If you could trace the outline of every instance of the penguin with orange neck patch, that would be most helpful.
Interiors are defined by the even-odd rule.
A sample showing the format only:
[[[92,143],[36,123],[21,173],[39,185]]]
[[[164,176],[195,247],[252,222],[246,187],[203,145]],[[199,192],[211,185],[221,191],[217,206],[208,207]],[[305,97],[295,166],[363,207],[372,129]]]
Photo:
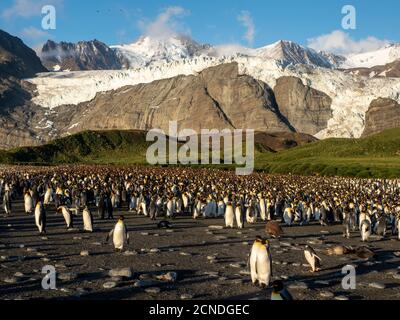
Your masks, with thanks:
[[[124,220],[125,220],[124,216],[120,216],[118,221],[115,226],[110,232],[107,236],[106,240],[106,244],[108,242],[110,237],[113,237],[113,243],[115,250],[115,251],[120,252],[124,249],[125,245],[125,244],[129,244],[129,235],[127,227]]]
[[[252,283],[255,285],[259,284],[260,286],[264,288],[269,286],[271,281],[272,275],[272,260],[269,243],[268,241],[259,236],[257,236],[252,248],[250,256],[250,268]]]

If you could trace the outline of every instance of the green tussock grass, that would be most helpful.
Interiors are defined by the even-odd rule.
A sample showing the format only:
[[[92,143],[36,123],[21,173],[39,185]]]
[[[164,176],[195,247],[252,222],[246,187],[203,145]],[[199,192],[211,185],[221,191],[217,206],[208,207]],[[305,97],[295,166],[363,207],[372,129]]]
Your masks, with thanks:
[[[347,176],[367,178],[400,178],[400,129],[392,129],[370,137],[359,139],[330,139],[314,142],[298,147],[276,153],[270,153],[256,144],[255,169],[275,174],[287,174],[337,176]],[[152,143],[146,141],[146,133],[142,131],[88,131],[53,141],[45,146],[19,148],[7,151],[0,151],[0,162],[4,164],[30,164],[43,165],[78,164],[147,165],[146,158],[146,150]],[[228,170],[236,167],[231,165],[192,165],[192,167],[215,167]]]

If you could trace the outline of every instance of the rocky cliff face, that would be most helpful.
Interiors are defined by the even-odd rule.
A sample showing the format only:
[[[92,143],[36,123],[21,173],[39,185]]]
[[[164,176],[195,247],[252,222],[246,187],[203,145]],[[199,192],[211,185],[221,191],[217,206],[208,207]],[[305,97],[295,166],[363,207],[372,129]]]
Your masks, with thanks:
[[[30,101],[34,93],[35,86],[21,79],[34,76],[37,73],[47,71],[41,63],[35,52],[24,44],[21,40],[1,30],[0,31],[0,148],[8,148],[23,145],[33,145],[39,142],[35,136],[34,129],[30,129],[30,123],[31,116],[35,109],[42,109],[31,104]]]
[[[195,129],[198,133],[202,129],[253,129],[258,132],[275,133],[286,133],[303,132],[312,135],[325,127],[330,114],[330,99],[324,94],[303,85],[298,78],[290,78],[280,79],[277,84],[276,93],[264,83],[246,75],[239,75],[237,62],[206,69],[196,75],[175,77],[150,83],[124,87],[117,90],[100,93],[91,101],[75,105],[66,105],[55,108],[51,111],[28,102],[23,106],[17,108],[2,119],[6,125],[0,131],[4,138],[0,147],[6,148],[23,145],[37,145],[53,139],[86,130],[128,130],[132,129],[145,130],[159,128],[168,133],[170,121],[177,120],[179,129]]]
[[[168,131],[170,120],[177,120],[179,129],[189,128],[198,131],[202,129],[221,129],[248,128],[260,131],[282,132],[295,131],[286,119],[282,116],[276,103],[273,92],[267,85],[248,76],[239,76],[237,63],[232,63],[204,70],[198,76],[180,76],[169,79],[157,81],[151,83],[122,88],[112,92],[98,94],[92,102],[79,104],[72,113],[73,106],[63,106],[54,110],[55,117],[49,120],[61,127],[59,131],[73,133],[88,129],[92,130],[105,129],[133,129],[147,130],[153,128],[158,128]]]
[[[64,42],[59,43],[49,40],[43,47],[40,54],[43,64],[50,70],[58,71],[59,70],[69,70],[73,71],[86,70],[108,70],[121,69],[123,64],[116,52],[105,44],[97,40],[89,41],[82,41],[75,44]]]
[[[366,114],[366,120],[365,129],[362,136],[368,136],[382,131],[387,129],[398,128],[400,127],[400,105],[395,101],[391,99],[385,98],[380,98],[371,102],[369,109]]]
[[[292,77],[282,77],[278,79],[274,90],[277,103],[281,112],[298,132],[301,132],[313,135],[326,128],[328,120],[332,117],[331,105],[332,101],[330,97],[324,93],[303,84],[300,78]]]
[[[41,63],[35,52],[24,44],[20,39],[0,30],[0,77],[3,78],[7,77],[24,78],[33,77],[37,73],[46,71],[46,70]]]

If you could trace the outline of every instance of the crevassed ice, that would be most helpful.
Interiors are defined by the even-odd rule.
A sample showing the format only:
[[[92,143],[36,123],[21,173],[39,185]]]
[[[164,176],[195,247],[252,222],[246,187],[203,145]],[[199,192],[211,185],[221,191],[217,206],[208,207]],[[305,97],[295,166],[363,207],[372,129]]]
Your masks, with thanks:
[[[301,78],[303,83],[328,94],[332,99],[332,107],[333,115],[328,124],[328,128],[318,133],[316,137],[322,139],[330,137],[360,137],[364,129],[365,115],[372,100],[381,97],[391,98],[400,102],[400,79],[388,78],[377,78],[369,79],[335,70],[318,68],[305,68],[301,66],[282,68],[279,62],[275,60],[240,56],[225,58],[215,58],[207,56],[201,56],[191,59],[186,59],[169,63],[155,63],[150,66],[143,68],[115,71],[90,71],[47,73],[28,80],[37,86],[38,95],[34,97],[33,102],[46,108],[53,109],[61,105],[74,105],[91,100],[100,92],[115,90],[119,88],[174,77],[178,75],[191,75],[213,66],[234,61],[239,64],[239,73],[249,75],[268,84],[273,89],[277,79],[282,76],[295,76]]]

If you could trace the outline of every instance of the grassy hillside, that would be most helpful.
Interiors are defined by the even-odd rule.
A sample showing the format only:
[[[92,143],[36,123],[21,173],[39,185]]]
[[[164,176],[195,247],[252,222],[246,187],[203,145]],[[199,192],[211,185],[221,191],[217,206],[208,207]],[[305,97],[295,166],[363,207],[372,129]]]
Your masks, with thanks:
[[[256,167],[272,173],[289,173],[310,175],[311,174],[369,177],[377,177],[400,178],[400,129],[392,129],[376,135],[361,139],[331,139],[315,142],[275,154],[269,154],[265,153],[256,155]]]
[[[88,131],[60,139],[58,139],[46,145],[35,147],[26,147],[0,152],[0,162],[9,164],[11,163],[26,164],[30,163],[35,164],[60,164],[64,163],[68,164],[77,163],[100,164],[109,163],[109,164],[144,163],[147,148],[149,145],[146,141],[145,132],[139,131],[114,131],[94,132]]]
[[[256,169],[272,173],[288,173],[308,175],[318,174],[323,175],[400,178],[400,129],[393,129],[374,136],[361,139],[331,139],[313,142],[284,151],[275,153],[267,151],[271,149],[260,145],[256,138]],[[0,152],[0,163],[41,164],[83,163],[88,164],[146,164],[146,150],[151,143],[145,142],[145,132],[137,131],[105,131],[101,132],[85,132],[55,141],[45,146],[21,148]],[[268,146],[272,144],[268,136]]]

